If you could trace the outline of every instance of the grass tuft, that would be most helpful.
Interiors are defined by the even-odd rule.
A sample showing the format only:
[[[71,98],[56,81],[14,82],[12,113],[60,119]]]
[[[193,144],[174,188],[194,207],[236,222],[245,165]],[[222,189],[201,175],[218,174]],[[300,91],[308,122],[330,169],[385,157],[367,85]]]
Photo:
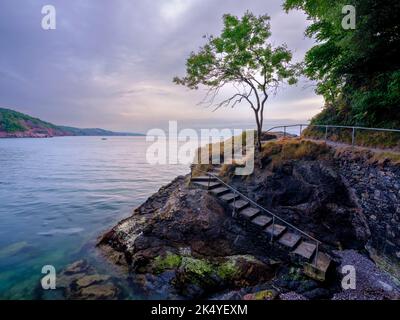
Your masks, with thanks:
[[[387,149],[391,149],[400,150],[400,133],[392,132],[388,132],[368,130],[356,130],[355,137],[355,145],[360,146],[374,148]],[[334,142],[350,144],[352,143],[352,129],[342,128],[329,128],[327,136],[328,140]],[[309,127],[303,131],[303,136],[307,138],[314,139],[325,139],[325,128],[321,128]]]
[[[298,139],[282,139],[270,142],[263,145],[261,155],[261,161],[265,163],[268,159],[273,165],[277,165],[285,161],[290,160],[314,160],[318,159],[325,158],[330,154],[330,148],[324,143],[318,143],[306,140]]]

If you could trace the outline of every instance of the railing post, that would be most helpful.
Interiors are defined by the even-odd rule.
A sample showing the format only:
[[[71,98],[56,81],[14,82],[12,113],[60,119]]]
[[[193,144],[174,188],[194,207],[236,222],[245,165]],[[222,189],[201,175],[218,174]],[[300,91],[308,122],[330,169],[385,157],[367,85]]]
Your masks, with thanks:
[[[355,142],[355,127],[353,127],[352,130],[352,146],[354,146]]]
[[[284,126],[284,137],[286,137],[286,126]]]
[[[302,125],[300,125],[300,129],[299,136],[301,139],[302,131]]]
[[[314,263],[314,266],[317,267],[318,260],[319,248],[319,242],[317,242],[316,247],[316,251]]]
[[[327,141],[328,133],[328,126],[326,126],[325,129],[325,143]]]
[[[232,217],[236,217],[236,190],[234,190],[234,195],[233,204],[233,208]]]
[[[271,237],[271,245],[273,242],[274,235],[275,221],[275,216],[273,216],[272,230]]]

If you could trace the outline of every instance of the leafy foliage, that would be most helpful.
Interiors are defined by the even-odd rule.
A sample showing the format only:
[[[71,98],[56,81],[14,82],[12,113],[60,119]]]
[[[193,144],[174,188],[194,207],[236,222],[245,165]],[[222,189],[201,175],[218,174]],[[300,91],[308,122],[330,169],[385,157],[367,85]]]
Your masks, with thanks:
[[[181,78],[175,77],[173,82],[186,86],[191,89],[198,89],[201,84],[209,88],[205,103],[216,108],[227,106],[233,107],[242,102],[246,102],[254,112],[257,125],[257,130],[260,136],[263,123],[263,115],[265,104],[271,92],[276,92],[277,88],[284,83],[295,84],[301,67],[299,64],[291,64],[292,54],[284,44],[275,48],[267,41],[271,35],[270,28],[270,17],[266,15],[257,16],[247,11],[241,18],[228,14],[223,16],[224,27],[219,37],[210,36],[206,37],[207,43],[196,53],[192,52],[186,62],[186,76]],[[219,103],[215,103],[215,99],[226,86],[234,87],[237,93]]]
[[[326,103],[326,109],[312,121],[316,123],[332,123],[371,126],[396,127],[400,125],[400,65],[398,57],[400,56],[400,2],[395,0],[286,0],[284,6],[285,10],[300,9],[305,11],[312,23],[306,30],[307,35],[316,39],[319,43],[307,52],[305,60],[305,73],[308,77],[318,81],[316,92],[324,96]],[[356,9],[356,30],[346,30],[342,28],[341,23],[343,16],[342,11],[343,5],[354,5]]]

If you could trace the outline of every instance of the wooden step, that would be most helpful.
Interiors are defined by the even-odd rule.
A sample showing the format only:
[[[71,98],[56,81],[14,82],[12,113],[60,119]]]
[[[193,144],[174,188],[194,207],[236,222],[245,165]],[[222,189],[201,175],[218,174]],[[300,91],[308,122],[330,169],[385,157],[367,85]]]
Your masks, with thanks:
[[[239,197],[239,195],[235,195],[234,193],[230,192],[228,193],[227,193],[221,196],[219,196],[219,199],[224,200],[222,201],[230,202],[234,200],[235,198],[238,199]]]
[[[312,243],[304,241],[301,241],[300,243],[294,251],[293,253],[298,255],[308,260],[310,260],[316,249],[316,245]]]
[[[287,247],[292,250],[293,249],[294,249],[301,239],[301,236],[295,233],[288,231],[282,235],[278,241],[281,244]]]
[[[205,176],[196,176],[198,177],[193,177],[192,176],[191,181],[201,181],[208,182],[209,180],[212,181],[216,181],[217,179],[213,177]]]
[[[314,257],[312,262],[310,263],[305,264],[304,269],[305,274],[312,278],[316,280],[323,281],[325,280],[326,273],[332,261],[332,260],[329,256],[322,252],[318,252],[318,253],[319,254]]]
[[[243,200],[237,200],[233,202],[230,205],[238,211],[239,211],[249,206],[251,204],[247,201]]]
[[[229,192],[230,190],[229,188],[225,187],[217,187],[219,188],[212,189],[210,192],[215,195],[217,196],[225,194]]]
[[[287,230],[286,226],[283,226],[275,223],[268,226],[265,230],[266,233],[274,237],[275,238],[277,238]]]
[[[217,168],[219,169],[212,169],[210,172],[210,173],[215,174],[219,174],[221,170],[221,168]]]
[[[322,252],[319,252],[317,256],[314,257],[312,264],[319,270],[323,272],[326,272],[332,260],[331,259],[329,256]],[[316,265],[315,263],[316,261]]]
[[[210,182],[200,181],[196,181],[192,183],[195,185],[209,190],[217,188],[223,185],[220,184],[222,183],[216,182],[210,181],[212,182],[208,183]]]
[[[240,215],[248,219],[251,219],[258,215],[260,212],[260,210],[256,208],[250,207],[243,209],[240,213]]]
[[[259,215],[251,221],[254,224],[259,227],[263,228],[267,226],[272,220],[272,218],[268,216],[264,215]]]

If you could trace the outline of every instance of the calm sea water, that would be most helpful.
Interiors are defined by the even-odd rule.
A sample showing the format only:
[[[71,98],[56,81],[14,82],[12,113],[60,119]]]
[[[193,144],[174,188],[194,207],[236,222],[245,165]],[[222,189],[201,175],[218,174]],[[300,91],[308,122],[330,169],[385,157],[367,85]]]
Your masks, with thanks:
[[[35,297],[34,290],[41,278],[41,268],[45,265],[54,265],[58,271],[67,264],[82,258],[95,259],[94,241],[101,233],[114,225],[121,219],[130,215],[133,208],[138,206],[148,197],[179,174],[189,173],[189,165],[151,165],[147,163],[145,155],[148,144],[143,137],[110,137],[103,141],[100,137],[63,137],[48,139],[0,139],[0,299],[30,299]]]
[[[151,195],[178,175],[189,173],[189,165],[150,165],[146,160],[146,151],[150,143],[143,137],[108,137],[106,141],[99,137],[62,137],[49,139],[0,139],[0,299],[28,299],[37,298],[35,291],[42,277],[41,270],[44,265],[53,265],[58,272],[69,263],[85,258],[99,269],[108,264],[98,256],[98,252],[95,248],[96,238],[123,218],[130,216],[133,209],[142,203]],[[297,129],[289,127],[288,132]],[[103,271],[112,272],[108,269]]]

